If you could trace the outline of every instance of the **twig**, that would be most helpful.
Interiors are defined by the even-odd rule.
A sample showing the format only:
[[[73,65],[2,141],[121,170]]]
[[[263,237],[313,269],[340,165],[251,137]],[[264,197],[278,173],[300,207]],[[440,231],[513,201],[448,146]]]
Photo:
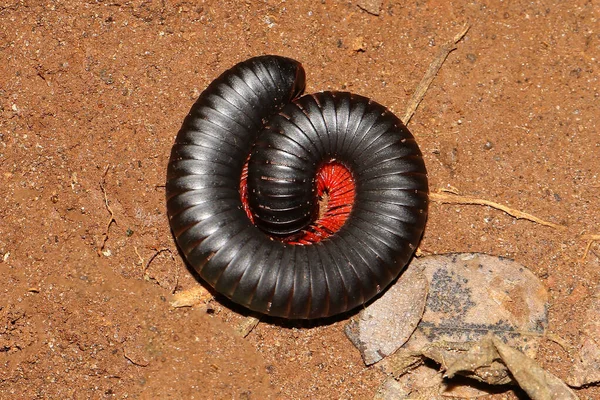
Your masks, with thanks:
[[[178,273],[175,278],[175,283],[173,288],[171,292],[172,296],[173,295],[176,293],[178,286],[179,282],[179,278]]]
[[[109,204],[105,187],[104,188],[105,178],[111,165],[107,165],[104,172],[100,182],[100,187],[102,191],[104,198],[105,206],[108,211],[110,215],[110,218],[103,234],[103,239],[100,247],[97,252],[99,256],[103,255],[103,251],[105,247],[107,241],[109,237],[109,229],[114,222],[116,225],[116,219],[114,218],[114,214]]]
[[[423,99],[430,85],[440,69],[450,52],[451,52],[457,48],[456,44],[466,35],[470,27],[469,25],[465,25],[462,31],[449,41],[441,46],[440,50],[435,58],[430,65],[424,76],[409,101],[406,111],[402,120],[405,125],[407,125],[414,114],[417,108]]]
[[[539,224],[557,229],[566,229],[565,226],[560,225],[545,221],[530,214],[487,200],[453,194],[439,193],[430,193],[430,199],[437,202],[448,204],[458,204],[481,205],[488,206],[502,211],[509,215],[510,215],[517,219],[525,219]]]
[[[164,248],[160,249],[155,249],[156,251],[150,258],[144,267],[143,271],[144,277],[152,261],[160,254],[164,252],[168,252],[171,256],[171,257],[174,261],[174,258],[172,252],[169,248]]]
[[[127,354],[125,350],[123,350],[123,355],[125,359],[126,359],[133,364],[137,366],[144,367],[148,367],[150,363],[146,361],[142,362],[140,362],[135,360]]]
[[[587,234],[581,236],[582,239],[587,240],[587,244],[583,255],[579,260],[581,262],[585,260],[591,248],[592,244],[596,241],[600,241],[600,234]]]
[[[135,246],[134,245],[134,250],[139,259],[140,264],[138,265],[144,265],[144,260],[143,258],[138,251],[137,247]]]
[[[572,350],[571,346],[566,341],[556,334],[550,332],[546,332],[544,336],[545,336],[545,338],[557,344],[565,351],[570,354],[571,354]]]

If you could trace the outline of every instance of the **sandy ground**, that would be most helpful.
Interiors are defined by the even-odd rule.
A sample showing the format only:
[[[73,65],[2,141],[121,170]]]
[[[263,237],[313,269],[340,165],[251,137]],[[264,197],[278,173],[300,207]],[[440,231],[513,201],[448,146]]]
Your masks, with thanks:
[[[199,93],[222,71],[251,56],[272,53],[293,57],[305,64],[309,91],[348,90],[373,98],[400,115],[439,47],[469,23],[470,31],[447,60],[408,127],[419,141],[426,160],[432,189],[455,187],[463,194],[495,201],[567,227],[559,230],[516,219],[488,207],[433,203],[421,248],[425,253],[478,252],[509,257],[529,267],[550,291],[549,330],[569,345],[564,348],[549,340],[543,341],[538,361],[555,375],[566,378],[579,342],[584,311],[600,274],[600,249],[596,242],[582,261],[586,242],[580,234],[600,233],[600,156],[599,111],[600,3],[593,1],[383,1],[380,16],[370,15],[350,1],[71,1],[1,0],[0,11],[0,398],[209,398],[370,399],[385,376],[377,367],[365,368],[358,353],[343,334],[344,318],[312,323],[264,321],[245,339],[233,332],[245,312],[218,298],[207,307],[172,308],[171,297],[199,285],[178,254],[165,216],[164,181],[170,147],[184,116]],[[583,399],[600,399],[599,386],[577,391]],[[492,397],[510,400],[522,395],[509,391]]]

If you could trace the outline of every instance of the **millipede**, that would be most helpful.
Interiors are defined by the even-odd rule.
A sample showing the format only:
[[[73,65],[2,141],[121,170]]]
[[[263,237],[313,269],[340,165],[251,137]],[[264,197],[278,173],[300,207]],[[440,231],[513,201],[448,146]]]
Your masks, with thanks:
[[[167,212],[174,239],[189,265],[219,293],[249,309],[272,316],[293,319],[310,319],[334,316],[365,304],[395,280],[412,256],[423,234],[428,211],[428,181],[423,157],[415,139],[399,118],[383,106],[362,96],[346,92],[328,91],[304,95],[305,71],[298,61],[281,56],[267,55],[247,59],[221,74],[201,94],[184,120],[173,145],[167,170],[166,192]]]

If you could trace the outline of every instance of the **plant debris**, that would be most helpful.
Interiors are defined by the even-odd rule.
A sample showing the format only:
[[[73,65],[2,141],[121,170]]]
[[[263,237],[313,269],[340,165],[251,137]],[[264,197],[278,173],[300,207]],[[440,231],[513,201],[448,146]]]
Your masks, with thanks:
[[[435,58],[431,63],[427,71],[415,90],[409,102],[404,115],[401,119],[404,124],[407,125],[424,97],[429,87],[451,51],[456,50],[456,46],[468,32],[470,25],[465,25],[461,31],[453,38],[442,45],[438,53]]]
[[[380,14],[381,6],[383,2],[382,0],[357,0],[356,4],[360,9],[366,12],[375,16],[377,16]]]
[[[571,368],[571,372],[567,380],[570,386],[579,387],[592,384],[596,384],[600,382],[600,343],[598,340],[600,336],[600,285],[598,285],[593,293],[591,302],[587,310],[586,315],[587,319],[582,330],[582,337],[579,351]]]
[[[213,298],[213,296],[208,290],[201,286],[197,286],[187,290],[178,292],[173,295],[170,304],[172,308],[190,307],[205,304]]]
[[[426,346],[419,351],[409,351],[402,349],[391,357],[386,365],[386,369],[397,379],[402,378],[406,373],[423,365],[428,359],[440,365],[441,369],[445,372],[442,380],[437,381],[438,388],[432,391],[431,382],[436,380],[428,378],[429,385],[422,385],[420,390],[427,393],[415,394],[414,381],[409,391],[411,398],[426,398],[435,392],[454,397],[473,397],[479,395],[489,394],[482,385],[478,389],[474,387],[464,390],[456,386],[451,385],[451,380],[457,375],[464,376],[489,385],[496,385],[518,384],[533,400],[559,400],[577,399],[575,393],[561,380],[543,369],[531,358],[503,342],[498,338],[490,335],[480,341],[460,344],[438,343]],[[398,381],[399,385],[389,383],[380,389],[379,398],[385,399],[385,392],[391,390],[399,393],[408,392],[402,383]],[[428,374],[434,373],[430,367]],[[395,399],[409,398],[400,396]],[[494,391],[493,386],[488,389]]]
[[[472,397],[489,392],[470,385],[450,385],[443,375],[436,378],[437,370],[421,369],[425,376],[420,383],[415,382],[419,376],[413,372],[431,359],[439,364],[449,379],[457,374],[487,385],[515,384],[504,362],[498,361],[492,343],[483,339],[493,337],[523,352],[529,358],[535,357],[541,338],[546,335],[548,295],[545,287],[533,273],[513,260],[476,253],[453,254],[429,256],[414,259],[408,269],[384,295],[366,307],[346,328],[346,333],[361,353],[366,364],[376,362],[399,349],[383,361],[382,368],[397,378],[412,370],[410,387],[428,387],[458,397]],[[426,304],[417,327],[411,335],[415,319],[419,319],[419,301],[426,296]],[[406,332],[400,332],[394,323],[396,319],[406,326]],[[440,380],[436,385],[431,384],[436,379]],[[403,280],[410,280],[413,285],[408,284]],[[405,322],[407,314],[411,318]],[[405,343],[407,335],[411,338]]]
[[[366,365],[370,365],[379,361],[392,353],[407,341],[417,326],[424,312],[427,296],[428,283],[426,278],[418,268],[409,267],[382,297],[361,311],[358,316],[351,319],[345,327],[345,334],[359,350]]]
[[[103,237],[99,247],[98,246],[97,253],[99,257],[103,255],[107,257],[111,255],[110,250],[105,250],[105,246],[109,238],[109,231],[112,224],[115,223],[116,225],[116,220],[113,211],[110,206],[107,194],[105,187],[105,179],[111,165],[107,165],[100,181],[100,187],[104,197],[104,203],[106,208],[110,215],[109,220],[103,233]]]
[[[539,224],[557,229],[566,229],[566,227],[546,221],[527,213],[514,209],[508,207],[498,203],[483,199],[482,199],[454,194],[439,193],[430,193],[430,200],[447,204],[457,204],[480,205],[488,206],[502,211],[509,215],[510,215],[517,219],[525,219]]]

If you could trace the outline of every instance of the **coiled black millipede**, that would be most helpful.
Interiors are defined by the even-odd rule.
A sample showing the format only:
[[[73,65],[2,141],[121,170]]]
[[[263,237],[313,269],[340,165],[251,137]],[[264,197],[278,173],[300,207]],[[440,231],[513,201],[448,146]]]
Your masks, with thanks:
[[[175,239],[188,262],[208,284],[227,297],[250,309],[273,316],[298,319],[327,317],[353,309],[371,299],[397,277],[412,255],[423,233],[428,209],[428,182],[422,155],[413,137],[400,120],[384,107],[364,97],[344,92],[325,92],[297,97],[304,91],[305,75],[301,64],[292,59],[276,56],[260,56],[241,62],[214,80],[200,96],[185,119],[173,146],[168,167],[166,189],[168,215]],[[349,216],[341,228],[327,237],[309,244],[293,244],[288,240],[313,222],[319,213],[315,177],[324,164],[335,162],[350,171],[355,188]],[[248,201],[253,215],[247,216],[240,192],[240,182],[249,153],[247,185]]]

